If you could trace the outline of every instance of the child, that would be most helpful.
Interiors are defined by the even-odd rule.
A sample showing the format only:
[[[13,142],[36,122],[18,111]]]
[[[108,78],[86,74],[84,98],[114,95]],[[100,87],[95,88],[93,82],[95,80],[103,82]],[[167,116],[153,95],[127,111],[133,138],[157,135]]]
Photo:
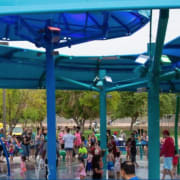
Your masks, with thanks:
[[[79,159],[80,164],[79,167],[78,171],[80,178],[81,179],[85,179],[86,176],[85,167],[84,159],[80,158]]]
[[[95,145],[95,150],[94,151],[95,155],[100,155],[101,151],[101,149],[98,143],[98,141]]]
[[[21,168],[20,174],[23,178],[24,180],[25,178],[25,174],[27,170],[26,167],[26,162],[25,164],[26,158],[25,156],[22,156],[21,159],[20,169]]]
[[[131,138],[128,138],[127,142],[126,143],[126,160],[130,160],[130,155],[131,155],[130,151],[131,147]]]
[[[92,160],[93,156],[91,150],[88,151],[87,164],[86,168],[87,172],[87,175],[91,175],[92,165]]]
[[[116,179],[120,179],[120,167],[121,161],[120,156],[120,152],[117,152],[116,155],[115,159],[115,163],[114,167]]]
[[[59,132],[59,142],[61,146],[61,149],[64,149],[64,142],[63,137],[65,134],[64,130],[61,130],[60,134]]]
[[[78,151],[79,157],[84,159],[87,158],[87,150],[85,146],[84,146],[82,142]]]
[[[75,148],[79,148],[82,143],[81,137],[81,133],[80,133],[79,129],[77,129],[75,135],[75,141],[74,142]]]
[[[177,174],[176,175],[177,170],[178,160],[180,156],[177,152],[176,148],[175,151],[175,153],[173,159],[173,174],[175,178]]]
[[[114,159],[113,150],[111,149],[109,149],[109,154],[107,155],[108,169],[108,174],[109,178],[113,178],[113,177],[114,173],[113,175],[114,165]]]
[[[14,148],[13,144],[10,144],[9,149],[10,161],[13,162]]]

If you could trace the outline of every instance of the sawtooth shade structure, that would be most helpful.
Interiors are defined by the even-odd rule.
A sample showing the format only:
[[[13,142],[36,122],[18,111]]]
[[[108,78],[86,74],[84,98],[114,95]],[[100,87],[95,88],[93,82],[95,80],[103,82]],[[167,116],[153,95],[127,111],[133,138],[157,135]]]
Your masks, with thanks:
[[[145,67],[145,66],[136,62],[136,60],[139,55],[101,56],[73,56],[59,55],[54,51],[56,89],[69,90],[89,90],[100,91],[96,78],[99,77],[99,73],[102,69],[106,71],[105,80],[103,77],[103,82],[107,92],[116,90],[121,91],[133,91],[135,92],[142,89],[137,88],[147,88],[142,90],[147,90],[148,75],[148,70],[149,66]],[[42,89],[46,88],[46,83],[45,79],[46,73],[46,56],[45,52],[5,46],[1,45],[0,48],[0,88],[29,89]],[[168,55],[172,62],[168,64],[161,64],[161,75],[160,88],[161,92],[174,92],[172,93],[180,92],[180,83],[178,75],[180,66],[180,53],[179,55],[180,47],[180,36],[178,38],[168,43],[164,46],[163,53],[164,54]],[[176,48],[170,48],[179,38],[178,44],[176,44]],[[110,77],[113,81],[111,82],[106,81],[106,77]]]
[[[20,15],[0,16],[0,23],[1,27],[0,32],[0,39],[5,40],[25,40],[29,41],[33,43],[38,47],[45,47],[46,41],[51,41],[47,34],[50,31],[52,37],[55,32],[54,36],[60,36],[57,42],[53,44],[53,49],[62,47],[69,46],[92,40],[98,40],[115,38],[119,37],[128,36],[132,34],[145,25],[149,20],[149,11],[103,11],[101,12],[93,12],[71,13],[54,13],[42,14]]]
[[[16,40],[14,41],[25,40],[32,42],[38,47],[44,47],[46,50],[46,61],[44,64],[45,69],[40,73],[41,79],[39,82],[39,87],[45,86],[47,90],[47,115],[48,137],[48,168],[49,170],[48,179],[56,179],[56,132],[55,109],[55,72],[54,65],[58,63],[58,61],[54,61],[53,56],[53,49],[64,47],[66,46],[71,47],[71,45],[77,44],[93,40],[100,40],[121,37],[131,35],[145,25],[149,20],[149,11],[141,11],[135,10],[133,11],[103,11],[93,12],[89,11],[83,12],[68,12],[52,13],[52,12],[41,14],[26,14],[4,15],[0,16],[0,40]],[[105,91],[101,89],[100,99],[102,108],[100,113],[101,119],[101,125],[106,123],[105,99],[106,95]],[[106,128],[101,127],[101,138],[105,140],[101,142],[101,148],[106,149]],[[104,77],[104,73],[100,74],[100,77]],[[26,78],[24,75],[24,84]],[[104,156],[104,165],[106,160]],[[36,79],[32,79],[32,83]],[[43,84],[44,78],[46,82]],[[31,73],[35,73],[33,70]],[[16,86],[15,80],[14,85]]]
[[[102,70],[103,69],[104,76],[101,77],[104,85],[106,93],[112,90],[125,91],[133,91],[135,92],[142,89],[147,91],[148,83],[147,70],[148,66],[144,69],[145,67],[135,61],[139,55],[103,56],[85,57],[59,55],[54,52],[55,68],[56,89],[75,90],[92,90],[100,92],[102,88],[97,86],[97,78]],[[1,45],[0,48],[0,88],[34,89],[45,88],[45,66],[46,62],[45,58],[46,56],[45,52],[25,49],[6,46]],[[180,46],[180,36],[165,45],[162,53],[170,58],[171,63],[165,64],[161,63],[161,75],[160,86],[161,92],[174,92],[172,93],[180,92],[180,74],[179,70],[180,66],[179,61],[180,56],[179,52]],[[101,102],[105,103],[105,95],[101,94]],[[105,77],[110,77],[113,82],[107,82]],[[101,112],[103,117],[106,113]]]
[[[48,135],[48,157],[49,179],[56,179],[56,134],[55,111],[55,85],[55,76],[58,72],[53,67],[60,62],[53,59],[53,50],[60,47],[69,46],[92,40],[101,39],[108,39],[130,35],[148,22],[148,15],[142,11],[137,11],[137,9],[151,9],[156,8],[161,9],[159,19],[155,49],[151,43],[148,52],[150,56],[150,64],[137,70],[140,77],[146,81],[134,82],[130,84],[118,85],[115,87],[106,87],[105,77],[107,73],[105,69],[100,68],[97,72],[98,78],[97,87],[93,86],[89,87],[88,83],[80,84],[88,89],[96,90],[100,92],[100,121],[101,125],[100,129],[101,137],[104,141],[101,141],[101,147],[106,150],[106,93],[113,90],[121,90],[128,86],[130,90],[135,86],[139,87],[147,83],[149,107],[148,106],[149,142],[149,159],[148,164],[149,172],[148,179],[159,179],[160,173],[159,142],[159,94],[161,81],[178,77],[178,70],[174,71],[169,74],[161,74],[160,67],[160,62],[169,14],[169,8],[180,8],[180,0],[169,1],[141,0],[136,1],[132,0],[123,1],[119,0],[106,1],[108,0],[90,0],[82,0],[76,1],[68,0],[59,2],[58,0],[46,1],[48,0],[39,0],[38,2],[34,0],[29,1],[17,0],[15,1],[5,0],[0,1],[0,14],[4,15],[0,17],[0,26],[1,24],[0,37],[3,40],[27,40],[33,42],[37,46],[46,48],[46,54],[45,71],[40,72],[41,78],[33,86],[42,88],[45,86],[47,90],[47,113]],[[68,87],[72,80],[66,78],[65,73],[63,77],[58,75],[57,80],[69,82]],[[132,9],[136,9],[136,11],[119,12],[120,8],[122,10]],[[123,18],[120,18],[120,14],[123,14]],[[125,18],[125,24],[122,23]],[[31,15],[26,14],[31,12]],[[77,82],[72,82],[77,85]],[[40,15],[37,13],[43,13]],[[77,16],[81,14],[83,16]],[[113,17],[115,14],[116,18]]]

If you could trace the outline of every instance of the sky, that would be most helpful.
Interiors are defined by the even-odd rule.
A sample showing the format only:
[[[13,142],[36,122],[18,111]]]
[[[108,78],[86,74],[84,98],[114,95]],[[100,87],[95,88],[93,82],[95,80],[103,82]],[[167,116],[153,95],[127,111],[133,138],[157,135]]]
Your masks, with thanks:
[[[59,53],[62,54],[70,55],[85,56],[96,56],[101,55],[99,56],[112,55],[118,55],[137,54],[142,53],[146,51],[147,51],[147,44],[149,41],[149,33],[150,29],[149,22],[148,24],[138,31],[132,35],[127,37],[118,38],[110,40],[98,41],[93,41],[86,43],[81,44],[72,46],[71,48],[64,48],[58,49]],[[179,23],[180,15],[180,9],[175,9],[177,10],[170,10],[169,20],[166,34],[165,43],[175,38],[180,35],[180,27]],[[157,30],[158,20],[159,14],[159,10],[153,10],[152,27],[152,41],[155,42]],[[20,41],[22,42],[10,42],[10,46],[23,47],[23,48],[34,49],[38,49],[32,44],[28,42],[24,42]],[[42,50],[44,49],[42,48],[38,48]]]

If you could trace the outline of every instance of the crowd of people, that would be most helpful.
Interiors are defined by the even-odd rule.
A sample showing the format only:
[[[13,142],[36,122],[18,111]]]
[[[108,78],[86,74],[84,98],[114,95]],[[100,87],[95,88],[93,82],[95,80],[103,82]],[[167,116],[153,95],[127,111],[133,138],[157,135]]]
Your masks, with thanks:
[[[101,149],[100,144],[100,139],[98,139],[94,132],[86,137],[80,132],[80,127],[76,127],[72,129],[66,127],[58,130],[57,137],[57,146],[56,144],[57,158],[56,164],[58,168],[60,162],[64,160],[67,166],[71,166],[74,161],[78,161],[77,178],[82,179],[88,178],[92,177],[92,179],[101,179],[106,174],[103,167],[107,164],[108,174],[108,178],[114,179],[118,179],[122,178],[127,179],[138,179],[135,175],[135,168],[139,166],[136,161],[136,156],[138,152],[137,144],[141,141],[141,146],[145,154],[148,156],[148,137],[146,132],[144,132],[140,135],[137,131],[133,131],[128,139],[125,134],[122,130],[118,136],[118,132],[107,131],[107,149]],[[20,173],[23,179],[24,178],[27,170],[26,166],[26,162],[32,158],[37,159],[41,159],[44,163],[46,171],[45,176],[46,178],[48,175],[48,169],[47,162],[48,164],[47,153],[47,141],[48,139],[47,128],[43,127],[44,128],[37,128],[36,135],[31,128],[25,128],[23,132],[22,136],[17,137],[14,135],[9,135],[5,138],[3,134],[3,128],[0,132],[0,136],[5,145],[9,155],[10,162],[13,163],[14,156],[21,156],[21,161],[20,165],[21,171]],[[164,137],[161,148],[161,156],[164,156],[164,163],[163,180],[168,173],[173,179],[175,173],[175,168],[176,170],[179,155],[175,151],[173,139],[169,137],[169,131],[164,131],[163,133]],[[121,146],[122,147],[126,146],[126,157],[122,158]],[[3,159],[3,149],[0,144],[0,154],[1,162]]]

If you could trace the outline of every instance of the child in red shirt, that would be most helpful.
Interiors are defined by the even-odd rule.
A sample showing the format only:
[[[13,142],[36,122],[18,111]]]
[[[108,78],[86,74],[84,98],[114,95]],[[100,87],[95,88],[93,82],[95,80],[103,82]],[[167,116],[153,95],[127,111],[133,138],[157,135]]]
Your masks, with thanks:
[[[13,144],[10,144],[9,151],[10,159],[12,163],[13,161],[14,152],[14,148]]]
[[[177,150],[175,150],[175,153],[173,157],[173,174],[175,178],[177,174],[177,169],[178,161],[180,156],[177,152]]]

